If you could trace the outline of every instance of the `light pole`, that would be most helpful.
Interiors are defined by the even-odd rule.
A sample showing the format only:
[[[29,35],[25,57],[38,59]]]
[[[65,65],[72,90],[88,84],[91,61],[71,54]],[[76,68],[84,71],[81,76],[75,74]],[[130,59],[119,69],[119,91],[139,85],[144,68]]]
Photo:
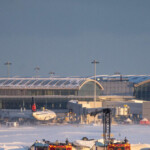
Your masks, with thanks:
[[[36,73],[36,77],[38,77],[38,72],[39,74],[40,67],[36,66],[34,69]]]
[[[10,77],[10,65],[12,65],[12,63],[8,61],[9,62],[7,62],[3,64],[7,66],[7,70],[8,78]]]
[[[99,62],[95,60],[90,63],[94,64],[94,77],[95,81],[94,88],[94,109],[96,106],[96,64],[100,63]]]

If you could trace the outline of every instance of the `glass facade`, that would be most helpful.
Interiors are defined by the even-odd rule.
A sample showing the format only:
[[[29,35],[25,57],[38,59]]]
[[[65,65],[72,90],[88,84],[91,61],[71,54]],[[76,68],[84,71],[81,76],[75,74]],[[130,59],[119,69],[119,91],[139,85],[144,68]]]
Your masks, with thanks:
[[[150,101],[150,82],[147,82],[147,83],[139,85],[140,86],[135,87],[135,89],[134,94],[137,99],[146,100]]]
[[[23,108],[27,109],[31,109],[31,104],[32,98],[2,98],[0,101],[0,107],[3,109],[22,109],[20,108],[25,109]],[[50,98],[46,98],[42,97],[44,98],[34,98],[36,103],[37,109],[42,109],[40,108],[45,107],[47,109],[66,109],[67,104],[68,100],[69,99],[63,98],[56,98],[54,99]]]
[[[89,82],[88,82],[82,86],[78,93],[79,96],[86,96],[84,95],[90,96],[94,96],[94,90],[95,82],[91,81]],[[102,91],[99,85],[96,84],[96,95],[99,96],[101,95]]]
[[[43,95],[41,96],[48,95],[77,95],[77,90],[69,89],[0,89],[0,95],[3,96],[39,96]]]
[[[66,109],[67,107],[67,102],[71,100],[72,98],[71,99],[68,95],[68,97],[55,97],[57,98],[53,97],[34,97],[37,107],[37,109],[42,109],[40,108],[45,107],[47,109]],[[31,107],[32,97],[27,98],[25,97],[3,97],[5,98],[0,98],[0,109],[29,109],[27,110],[31,109]],[[83,97],[77,97],[74,99],[78,100],[77,99],[81,101],[93,101],[93,98],[89,97],[91,98]]]
[[[112,95],[127,96],[133,96],[134,88],[133,83],[125,81],[121,81],[115,80],[110,81],[106,80],[107,81],[102,81],[100,82],[104,89],[103,94],[104,95]]]

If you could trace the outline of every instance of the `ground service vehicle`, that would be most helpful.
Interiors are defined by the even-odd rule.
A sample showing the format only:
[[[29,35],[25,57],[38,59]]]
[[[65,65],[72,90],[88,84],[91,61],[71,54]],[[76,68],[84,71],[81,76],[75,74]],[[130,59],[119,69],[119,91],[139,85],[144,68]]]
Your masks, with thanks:
[[[116,143],[114,144],[110,144],[107,146],[107,150],[131,150],[130,145],[131,144],[126,143],[128,144],[124,144],[118,143],[119,144]]]
[[[70,145],[49,145],[49,150],[72,150],[72,146]]]
[[[61,143],[57,141],[55,142],[45,141],[44,138],[42,142],[37,141],[31,146],[30,150],[72,150],[72,147],[71,142],[70,144],[66,138],[66,142],[65,143]]]

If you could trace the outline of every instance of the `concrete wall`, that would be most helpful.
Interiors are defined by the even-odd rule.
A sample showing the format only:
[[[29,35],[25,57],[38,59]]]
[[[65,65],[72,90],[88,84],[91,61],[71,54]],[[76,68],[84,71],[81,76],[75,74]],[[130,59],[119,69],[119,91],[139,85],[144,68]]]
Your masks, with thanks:
[[[144,102],[143,105],[143,113],[142,111],[143,115],[143,118],[147,118],[150,122],[150,102]]]
[[[80,101],[77,103],[82,105],[82,107],[89,108],[94,108],[94,102]],[[102,102],[98,101],[96,101],[95,106],[96,104],[96,108],[102,107]]]

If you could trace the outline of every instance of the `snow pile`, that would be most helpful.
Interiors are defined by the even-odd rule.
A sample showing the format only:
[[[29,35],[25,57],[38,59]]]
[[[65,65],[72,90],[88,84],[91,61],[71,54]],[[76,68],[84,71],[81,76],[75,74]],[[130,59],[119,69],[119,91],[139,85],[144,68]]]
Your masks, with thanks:
[[[78,103],[78,100],[71,100],[68,102],[76,104]]]
[[[131,124],[132,122],[133,121],[129,118],[128,118],[123,122]]]
[[[6,143],[4,144],[0,143],[0,150],[27,150],[30,148],[27,146],[23,145],[21,145],[25,143],[21,143],[15,142],[13,143]]]
[[[140,121],[149,121],[147,120],[149,119],[145,118]]]
[[[150,144],[131,144],[131,150],[150,150]]]

